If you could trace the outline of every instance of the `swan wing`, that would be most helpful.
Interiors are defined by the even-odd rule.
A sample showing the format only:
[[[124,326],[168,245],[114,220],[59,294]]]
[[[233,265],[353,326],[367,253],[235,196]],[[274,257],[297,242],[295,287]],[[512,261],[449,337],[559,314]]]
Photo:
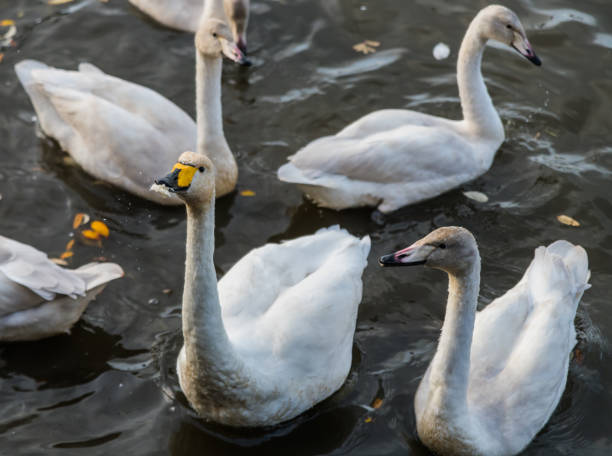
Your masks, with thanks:
[[[278,244],[270,244],[252,251],[237,263],[219,282],[219,292],[225,326],[232,341],[244,358],[252,360],[256,369],[280,369],[282,378],[298,381],[302,378],[325,377],[334,381],[326,383],[338,388],[350,369],[352,343],[358,307],[361,300],[362,288],[361,277],[370,247],[370,241],[367,236],[360,240],[336,226],[319,231],[315,234]]]
[[[30,246],[5,237],[0,235],[0,315],[5,315],[17,311],[40,305],[44,300],[48,301],[54,299],[56,295],[66,295],[72,298],[85,294],[86,289],[86,282],[72,271],[61,268],[48,259],[46,254]]]
[[[557,405],[565,386],[570,353],[576,342],[574,324],[576,309],[584,291],[588,286],[589,272],[587,255],[583,248],[564,241],[558,241],[548,246],[536,248],[535,257],[522,279],[509,295],[495,301],[477,316],[471,360],[473,368],[470,372],[469,401],[479,409],[485,422],[503,429],[503,433],[520,450],[522,441],[526,445],[548,420]],[[506,349],[493,348],[509,343]],[[483,363],[488,365],[487,369],[478,368]]]
[[[200,0],[129,0],[131,4],[167,27],[188,32],[196,32],[199,24],[199,20],[202,14],[204,1]]]

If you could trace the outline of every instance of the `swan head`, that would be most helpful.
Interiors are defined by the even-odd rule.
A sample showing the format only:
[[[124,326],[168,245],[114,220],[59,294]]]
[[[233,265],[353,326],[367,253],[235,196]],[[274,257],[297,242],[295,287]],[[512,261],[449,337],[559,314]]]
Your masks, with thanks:
[[[225,12],[228,18],[234,41],[239,49],[246,55],[247,51],[246,30],[248,25],[250,6],[250,0],[224,0],[224,6]]]
[[[206,156],[188,151],[181,154],[178,161],[173,167],[169,174],[162,178],[156,179],[155,184],[151,185],[151,190],[159,192],[166,195],[175,194],[187,204],[200,204],[208,202],[214,199],[215,189],[215,174],[214,165]]]
[[[463,227],[441,227],[408,247],[391,254],[383,256],[379,259],[379,264],[384,267],[397,266],[409,266],[422,265],[452,273],[458,273],[469,269],[478,258],[478,250],[476,241],[472,233]]]
[[[231,31],[227,24],[223,21],[215,18],[211,18],[203,20],[195,36],[195,45],[197,50],[203,55],[208,57],[217,58],[224,55],[231,60],[242,65],[250,65],[244,54],[240,49],[234,39]]]
[[[480,33],[482,38],[495,40],[508,45],[515,49],[519,53],[537,66],[541,66],[541,61],[534,52],[528,40],[524,29],[517,15],[511,10],[506,7],[499,5],[491,5],[482,9],[477,16],[477,21]]]

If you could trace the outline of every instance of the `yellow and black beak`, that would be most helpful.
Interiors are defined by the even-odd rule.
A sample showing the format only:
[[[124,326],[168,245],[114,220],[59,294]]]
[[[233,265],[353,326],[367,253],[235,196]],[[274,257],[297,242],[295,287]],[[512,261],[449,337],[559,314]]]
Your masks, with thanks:
[[[179,192],[186,191],[190,186],[194,176],[197,170],[194,166],[181,163],[174,164],[174,166],[170,174],[155,181],[156,184],[165,186],[170,192]]]

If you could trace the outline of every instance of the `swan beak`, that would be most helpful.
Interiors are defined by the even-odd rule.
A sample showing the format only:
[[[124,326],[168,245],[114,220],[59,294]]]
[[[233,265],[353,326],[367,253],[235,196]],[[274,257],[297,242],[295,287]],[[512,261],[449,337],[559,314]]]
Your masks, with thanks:
[[[379,261],[379,265],[383,267],[413,266],[426,264],[427,258],[434,249],[434,247],[427,245],[421,245],[413,244],[413,245],[397,252],[380,257]]]
[[[245,57],[247,54],[247,48],[246,39],[244,36],[240,36],[238,39],[237,45],[238,49],[244,54]]]
[[[527,39],[519,34],[515,33],[515,37],[511,44],[511,46],[527,59],[537,66],[540,66],[542,63],[533,50],[531,45]]]
[[[229,59],[243,66],[250,66],[251,62],[246,58],[245,54],[238,45],[225,39],[221,39],[222,49],[223,54]],[[240,39],[239,42],[240,45]]]
[[[186,165],[181,163],[177,163],[169,174],[162,178],[156,179],[155,184],[164,187],[171,192],[177,192],[186,191],[190,186],[197,169],[190,165]]]

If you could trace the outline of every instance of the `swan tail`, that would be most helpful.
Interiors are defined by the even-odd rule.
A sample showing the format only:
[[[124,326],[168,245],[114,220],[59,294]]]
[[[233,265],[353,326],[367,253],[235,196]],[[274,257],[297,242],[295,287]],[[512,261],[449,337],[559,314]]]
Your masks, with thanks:
[[[564,240],[559,240],[546,247],[542,246],[536,249],[535,257],[528,271],[528,277],[530,292],[533,302],[541,302],[556,296],[569,294],[573,296],[571,300],[576,307],[584,291],[590,287],[588,281],[590,277],[590,272],[588,268],[588,257],[586,251],[580,246],[576,246]]]
[[[97,263],[93,262],[84,265],[72,271],[77,275],[85,282],[87,292],[99,286],[107,283],[118,278],[123,277],[124,273],[123,269],[118,265],[114,263]]]

